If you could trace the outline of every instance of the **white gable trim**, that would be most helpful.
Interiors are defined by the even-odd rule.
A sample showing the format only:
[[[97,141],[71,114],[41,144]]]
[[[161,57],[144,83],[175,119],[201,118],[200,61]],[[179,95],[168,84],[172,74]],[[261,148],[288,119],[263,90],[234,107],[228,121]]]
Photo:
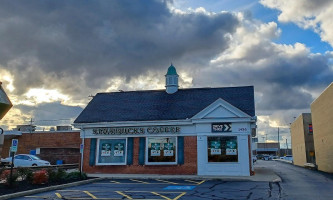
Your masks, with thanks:
[[[226,101],[220,98],[214,102],[201,111],[191,118],[192,119],[203,119],[210,114],[219,109],[222,108],[227,111],[227,112],[229,116],[227,117],[231,117],[230,114],[234,115],[234,117],[239,118],[251,118],[251,116],[250,116],[239,109],[232,105]]]

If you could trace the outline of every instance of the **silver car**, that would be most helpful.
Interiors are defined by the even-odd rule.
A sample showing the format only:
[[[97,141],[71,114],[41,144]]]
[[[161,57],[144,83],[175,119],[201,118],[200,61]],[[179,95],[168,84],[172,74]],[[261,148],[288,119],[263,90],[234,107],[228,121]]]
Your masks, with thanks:
[[[14,156],[14,167],[19,167],[36,166],[46,166],[50,165],[50,162],[43,160],[42,160],[38,157],[34,155],[26,154],[19,154]],[[9,157],[4,160],[6,160],[10,162],[12,161],[12,157]]]

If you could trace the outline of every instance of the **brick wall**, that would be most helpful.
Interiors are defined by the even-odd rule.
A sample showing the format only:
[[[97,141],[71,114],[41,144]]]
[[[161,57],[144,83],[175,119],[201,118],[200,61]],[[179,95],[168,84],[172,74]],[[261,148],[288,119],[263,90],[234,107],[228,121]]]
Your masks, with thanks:
[[[139,165],[139,138],[134,138],[133,161],[133,165],[123,165],[115,166],[117,165],[105,166],[89,166],[90,141],[90,139],[85,139],[84,158],[83,171],[87,173],[102,173],[121,174],[119,173],[128,174],[197,174],[197,138],[194,136],[190,136],[188,137],[184,137],[184,164],[182,165]]]
[[[4,158],[8,157],[12,139],[18,139],[18,150],[16,154],[29,154],[30,150],[34,150],[37,148],[41,148],[41,154],[39,155],[42,159],[44,158],[49,161],[56,159],[63,160],[67,163],[78,163],[80,158],[80,154],[79,150],[81,142],[80,136],[80,132],[76,132],[42,132],[24,133],[20,136],[5,136],[4,143],[2,147],[1,157]],[[57,158],[53,158],[47,159],[48,157],[57,155]],[[71,159],[69,158],[69,154],[71,155]],[[56,163],[51,162],[52,165]],[[54,152],[52,154],[52,148]],[[43,149],[45,150],[43,154]],[[45,149],[48,149],[47,152]],[[67,150],[60,150],[65,149]]]

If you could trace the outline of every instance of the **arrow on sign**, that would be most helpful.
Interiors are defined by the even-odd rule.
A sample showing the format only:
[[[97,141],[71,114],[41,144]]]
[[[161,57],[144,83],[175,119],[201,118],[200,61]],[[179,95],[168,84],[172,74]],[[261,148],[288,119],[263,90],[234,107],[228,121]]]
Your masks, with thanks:
[[[231,126],[228,122],[227,124],[224,124],[229,128],[225,131],[227,132],[231,132]]]
[[[231,130],[232,126],[231,128],[231,123],[215,123],[217,124],[212,124],[212,132],[229,132],[233,131]]]

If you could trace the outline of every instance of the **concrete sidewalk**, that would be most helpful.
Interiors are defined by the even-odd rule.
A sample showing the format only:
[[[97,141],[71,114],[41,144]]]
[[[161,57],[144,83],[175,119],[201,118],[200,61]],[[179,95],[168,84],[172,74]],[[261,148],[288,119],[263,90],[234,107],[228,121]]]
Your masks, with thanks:
[[[255,175],[253,176],[216,176],[188,175],[167,175],[145,174],[86,174],[90,177],[108,178],[111,179],[191,179],[196,179],[213,180],[234,181],[252,181],[273,182],[280,182],[281,178],[274,173],[271,169],[263,167],[258,166],[254,166]]]

